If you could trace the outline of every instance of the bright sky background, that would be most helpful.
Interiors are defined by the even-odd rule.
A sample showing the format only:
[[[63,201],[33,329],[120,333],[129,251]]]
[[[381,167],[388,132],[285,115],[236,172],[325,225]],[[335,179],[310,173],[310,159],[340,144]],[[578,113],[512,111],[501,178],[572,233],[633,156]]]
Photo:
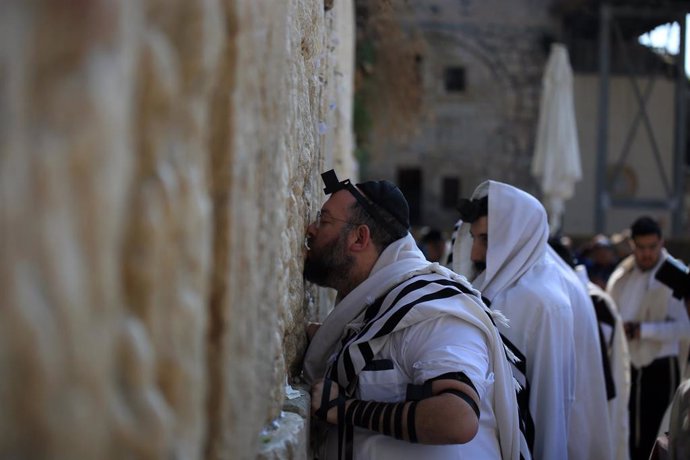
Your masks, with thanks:
[[[662,50],[670,54],[678,54],[680,33],[680,28],[679,23],[676,22],[662,25],[649,32],[640,36],[638,41],[643,45]],[[690,57],[688,53],[688,32],[686,29],[686,74],[690,75]],[[690,24],[690,15],[686,15],[686,24]]]

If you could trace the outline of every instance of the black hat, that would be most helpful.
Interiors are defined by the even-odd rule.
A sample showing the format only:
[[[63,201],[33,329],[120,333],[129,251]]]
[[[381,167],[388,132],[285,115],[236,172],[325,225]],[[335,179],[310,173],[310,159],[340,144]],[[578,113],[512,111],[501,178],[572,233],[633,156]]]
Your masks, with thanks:
[[[409,206],[403,194],[397,186],[390,182],[385,180],[363,182],[354,186],[349,179],[339,181],[333,169],[322,173],[322,178],[326,186],[323,190],[327,195],[346,188],[371,217],[384,227],[390,235],[399,238],[403,237],[410,227],[409,220]],[[369,200],[387,211],[405,228],[405,234],[387,222],[380,214],[357,189],[358,187]]]

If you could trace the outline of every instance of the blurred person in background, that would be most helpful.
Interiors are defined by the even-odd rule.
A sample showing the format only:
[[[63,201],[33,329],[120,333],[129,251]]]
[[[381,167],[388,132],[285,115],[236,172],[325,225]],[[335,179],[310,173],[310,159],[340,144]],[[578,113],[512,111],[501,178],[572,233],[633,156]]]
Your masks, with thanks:
[[[629,442],[631,458],[635,460],[648,458],[654,444],[662,417],[674,395],[687,360],[688,346],[684,342],[690,338],[690,320],[683,300],[673,297],[673,290],[655,278],[657,271],[670,256],[664,247],[661,229],[657,221],[646,215],[637,219],[631,226],[631,254],[620,263],[608,281],[607,290],[616,303],[623,321],[631,360],[631,391],[629,404],[630,436]]]
[[[439,262],[444,261],[447,255],[447,243],[441,231],[437,229],[429,227],[426,227],[421,230],[418,245],[420,249],[424,254],[428,261],[433,262]]]
[[[613,246],[609,238],[602,234],[598,234],[588,242],[578,258],[579,262],[585,265],[589,279],[594,283],[605,290],[608,279],[616,267],[619,261]]]

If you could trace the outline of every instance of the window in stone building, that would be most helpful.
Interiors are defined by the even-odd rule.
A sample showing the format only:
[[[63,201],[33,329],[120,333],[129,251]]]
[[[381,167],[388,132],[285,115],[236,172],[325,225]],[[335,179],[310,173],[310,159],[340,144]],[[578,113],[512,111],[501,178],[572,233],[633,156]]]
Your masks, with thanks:
[[[464,92],[466,88],[465,71],[465,67],[446,67],[444,71],[444,83],[446,91],[451,92]]]
[[[410,216],[410,225],[416,225],[420,224],[421,214],[421,203],[422,177],[421,170],[417,168],[400,168],[397,173],[397,182],[407,201],[409,206]]]
[[[456,177],[444,177],[442,181],[442,207],[446,209],[451,209],[456,207],[459,193],[460,189],[460,179]]]

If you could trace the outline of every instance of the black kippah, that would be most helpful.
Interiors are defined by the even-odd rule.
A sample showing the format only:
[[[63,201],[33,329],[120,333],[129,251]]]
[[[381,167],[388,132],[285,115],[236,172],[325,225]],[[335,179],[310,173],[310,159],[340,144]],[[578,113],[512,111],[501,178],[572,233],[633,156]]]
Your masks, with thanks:
[[[410,229],[409,216],[409,206],[403,194],[399,188],[391,182],[383,180],[377,181],[369,181],[357,184],[356,185],[371,201],[387,211],[406,229]]]
[[[370,216],[392,236],[396,239],[404,237],[410,227],[409,220],[409,209],[407,201],[399,188],[392,183],[384,180],[376,181],[368,181],[354,186],[349,179],[339,181],[335,173],[332,169],[321,174],[325,185],[324,192],[328,195],[344,189],[349,191]],[[395,220],[402,225],[404,229],[397,228],[393,222],[387,222],[373,204],[385,210],[392,215]]]

